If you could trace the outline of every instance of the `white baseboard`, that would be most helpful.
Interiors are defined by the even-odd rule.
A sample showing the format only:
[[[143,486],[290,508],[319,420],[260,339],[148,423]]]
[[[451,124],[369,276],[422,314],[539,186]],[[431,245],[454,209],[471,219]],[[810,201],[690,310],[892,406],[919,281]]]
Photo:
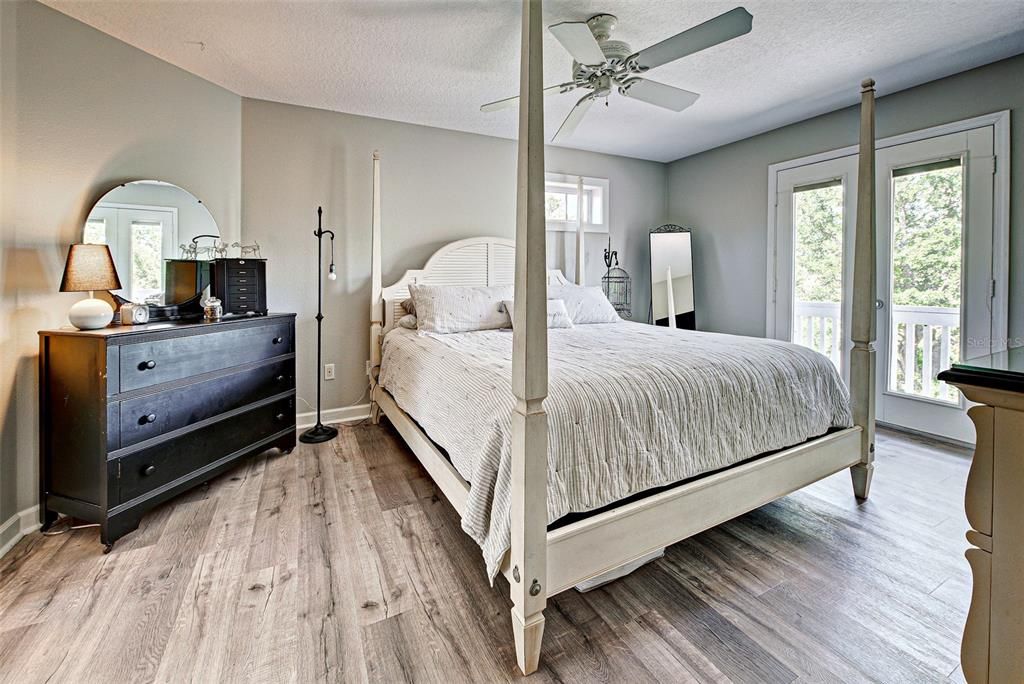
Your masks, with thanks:
[[[21,511],[13,515],[0,526],[0,558],[11,549],[26,535],[39,529],[41,525],[39,521],[39,507],[36,505]],[[10,536],[6,542],[2,542],[3,538]]]
[[[347,407],[321,410],[321,418],[323,423],[328,424],[354,422],[369,418],[370,412],[369,403]],[[316,425],[316,411],[297,413],[297,429],[301,430]]]

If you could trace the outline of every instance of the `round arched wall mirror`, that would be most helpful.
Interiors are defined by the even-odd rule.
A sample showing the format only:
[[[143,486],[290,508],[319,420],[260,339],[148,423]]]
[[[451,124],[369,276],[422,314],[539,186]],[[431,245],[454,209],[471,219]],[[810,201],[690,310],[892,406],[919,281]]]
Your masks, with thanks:
[[[222,240],[215,220],[202,202],[186,190],[166,182],[154,180],[138,180],[119,185],[108,192],[92,207],[83,229],[82,242],[108,244],[124,289],[110,293],[128,301],[149,305],[152,320],[179,317],[178,307],[198,299],[210,281],[210,260],[225,252],[227,245]]]

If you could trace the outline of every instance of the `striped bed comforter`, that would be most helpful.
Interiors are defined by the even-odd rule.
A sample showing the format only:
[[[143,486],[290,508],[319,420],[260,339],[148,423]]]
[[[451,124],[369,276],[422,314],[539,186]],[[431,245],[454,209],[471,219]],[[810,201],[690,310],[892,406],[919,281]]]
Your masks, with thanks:
[[[624,322],[549,330],[549,394],[544,403],[549,424],[548,517],[550,523],[569,513],[590,511],[637,493],[731,465],[759,454],[792,446],[851,422],[848,393],[831,362],[821,354],[793,344],[774,340],[678,330]],[[489,578],[493,581],[510,541],[511,412],[514,406],[511,384],[512,331],[508,329],[439,335],[396,328],[385,337],[380,382],[396,401],[449,456],[453,464],[470,485],[467,509],[463,512],[462,527],[482,548]]]

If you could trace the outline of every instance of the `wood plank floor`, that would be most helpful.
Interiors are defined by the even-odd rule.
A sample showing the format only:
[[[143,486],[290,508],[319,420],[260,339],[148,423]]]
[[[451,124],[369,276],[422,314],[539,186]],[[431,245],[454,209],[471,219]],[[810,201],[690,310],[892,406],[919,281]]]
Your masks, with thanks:
[[[29,535],[0,561],[0,682],[187,681],[407,681],[484,682],[516,679],[506,583],[489,588],[479,550],[462,531],[456,515],[390,427],[345,427],[334,443],[301,447],[288,457],[270,452],[156,510],[104,557],[94,528],[57,536]],[[968,463],[965,452],[881,431],[872,500],[858,507],[845,472],[670,548],[664,558],[587,595],[569,591],[550,600],[538,682],[935,682],[958,679],[959,636],[970,594],[962,498]]]

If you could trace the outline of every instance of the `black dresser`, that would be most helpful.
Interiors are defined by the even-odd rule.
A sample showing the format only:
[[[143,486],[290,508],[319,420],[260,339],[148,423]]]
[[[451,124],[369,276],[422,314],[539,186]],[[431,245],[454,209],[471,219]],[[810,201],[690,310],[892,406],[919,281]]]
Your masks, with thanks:
[[[288,452],[296,445],[294,314],[274,314],[210,323],[158,323],[83,331],[69,329],[40,331],[40,449],[41,519],[45,530],[63,513],[101,525],[101,540],[109,550],[114,541],[136,528],[144,513],[156,505],[228,469],[235,461],[275,447]]]
[[[219,299],[222,303],[224,314],[267,314],[266,291],[266,260],[249,258],[219,258],[212,261],[210,276],[211,295]]]

